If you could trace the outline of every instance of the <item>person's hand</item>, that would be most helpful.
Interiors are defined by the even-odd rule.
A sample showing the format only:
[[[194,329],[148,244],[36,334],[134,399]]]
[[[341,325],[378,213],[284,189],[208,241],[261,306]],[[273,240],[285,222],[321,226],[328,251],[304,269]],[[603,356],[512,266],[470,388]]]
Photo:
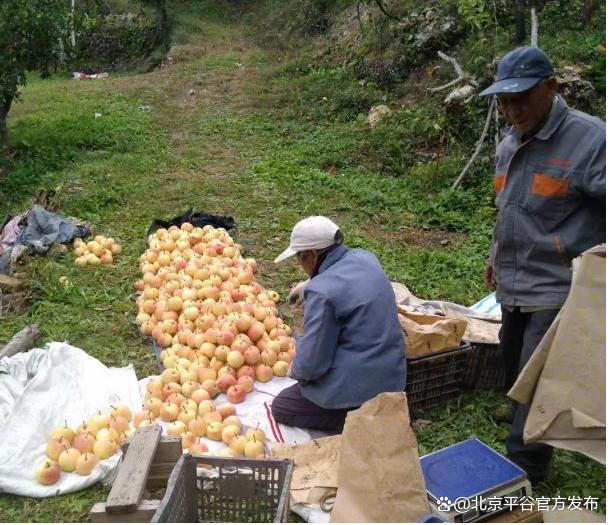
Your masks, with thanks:
[[[492,264],[488,263],[486,266],[484,273],[484,278],[487,289],[491,291],[495,291],[496,289],[496,281],[494,277]]]
[[[289,294],[289,304],[296,304],[298,305],[304,302],[304,292],[305,288],[309,282],[309,278],[308,280],[300,282],[296,286],[292,288],[291,292]]]

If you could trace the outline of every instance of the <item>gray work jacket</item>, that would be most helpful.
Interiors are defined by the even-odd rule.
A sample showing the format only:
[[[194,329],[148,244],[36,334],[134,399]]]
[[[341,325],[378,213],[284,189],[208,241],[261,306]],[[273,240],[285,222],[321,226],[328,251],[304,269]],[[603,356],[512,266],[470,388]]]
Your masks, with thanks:
[[[561,306],[568,295],[571,281],[571,260],[590,247],[605,242],[606,145],[604,124],[600,119],[570,108],[561,97],[557,95],[547,121],[533,137],[522,143],[518,131],[512,127],[498,146],[496,154],[496,170],[494,180],[498,213],[492,241],[491,261],[497,286],[496,297],[500,304],[514,306]]]

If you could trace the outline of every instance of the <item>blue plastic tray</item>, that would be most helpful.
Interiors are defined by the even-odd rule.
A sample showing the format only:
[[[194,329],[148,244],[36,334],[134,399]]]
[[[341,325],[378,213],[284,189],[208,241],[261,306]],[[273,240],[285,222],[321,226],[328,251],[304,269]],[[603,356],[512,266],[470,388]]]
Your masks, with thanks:
[[[454,502],[457,498],[472,498],[479,495],[484,495],[504,486],[526,479],[526,473],[520,468],[503,456],[476,438],[473,438],[421,457],[421,465],[426,485],[427,491],[432,499],[438,500],[443,496]]]

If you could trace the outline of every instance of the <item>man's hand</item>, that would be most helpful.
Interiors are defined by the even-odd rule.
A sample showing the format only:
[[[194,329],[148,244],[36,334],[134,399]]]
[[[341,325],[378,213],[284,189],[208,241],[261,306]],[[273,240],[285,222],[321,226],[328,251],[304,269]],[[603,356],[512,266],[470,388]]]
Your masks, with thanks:
[[[289,304],[296,304],[298,305],[304,302],[304,290],[309,282],[309,278],[308,280],[300,282],[296,286],[292,288],[291,292],[289,294]]]
[[[493,274],[493,269],[492,265],[488,263],[485,269],[484,274],[484,278],[487,289],[491,291],[495,291],[496,289],[496,281]]]

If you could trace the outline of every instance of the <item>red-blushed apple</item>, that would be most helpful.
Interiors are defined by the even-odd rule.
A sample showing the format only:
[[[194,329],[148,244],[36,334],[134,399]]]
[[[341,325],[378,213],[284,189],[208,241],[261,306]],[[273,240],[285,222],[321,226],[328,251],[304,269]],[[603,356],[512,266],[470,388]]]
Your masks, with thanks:
[[[224,374],[218,378],[217,382],[217,386],[220,391],[224,393],[232,386],[236,384],[237,382],[236,378],[229,374]]]
[[[237,379],[239,379],[244,376],[246,376],[250,377],[254,380],[256,376],[255,375],[255,370],[254,366],[248,365],[244,365],[238,369],[237,372]]]
[[[50,460],[45,460],[37,469],[35,474],[37,482],[43,485],[51,485],[56,483],[59,479],[61,472],[61,470],[57,462]]]
[[[76,434],[81,434],[86,433],[91,435],[95,437],[99,429],[99,428],[92,423],[93,422],[87,423],[83,421],[83,423],[77,427]]]
[[[207,424],[202,417],[197,417],[188,423],[188,428],[189,432],[193,433],[197,437],[201,437],[206,435],[206,430]]]
[[[273,370],[269,365],[261,364],[256,367],[255,373],[257,380],[261,382],[267,382],[271,380],[273,376]]]
[[[99,461],[96,455],[90,452],[86,452],[79,457],[76,461],[75,468],[76,473],[82,476],[88,476],[92,471]]]
[[[254,381],[252,377],[248,376],[243,376],[238,379],[238,385],[240,386],[248,393],[252,392],[254,389]]]
[[[237,384],[228,388],[226,394],[229,401],[233,403],[239,403],[243,402],[246,397],[247,393],[243,386]]]
[[[188,450],[189,454],[197,456],[200,455],[204,455],[208,453],[209,452],[208,448],[205,444],[197,442],[190,446]]]
[[[73,446],[82,454],[90,452],[89,453],[93,452],[93,447],[96,440],[91,434],[83,433],[82,434],[78,434],[75,438]]]
[[[211,423],[212,422],[222,422],[222,417],[218,411],[214,411],[204,414],[202,417],[206,423],[207,424]]]
[[[59,438],[52,438],[48,441],[47,446],[47,455],[51,460],[58,461],[60,454],[71,447],[70,441],[66,437],[62,436]]]
[[[234,405],[230,403],[225,403],[216,407],[217,411],[221,414],[221,416],[224,420],[228,417],[236,414],[236,410]]]
[[[217,378],[217,374],[216,370],[209,368],[203,368],[205,369],[200,369],[198,372],[198,378],[200,383],[203,384],[205,381],[210,380],[216,381]]]
[[[181,445],[183,449],[187,449],[192,445],[197,442],[197,437],[193,432],[189,431],[186,431],[181,437]]]
[[[244,353],[244,361],[249,365],[255,365],[260,362],[261,357],[261,353],[259,349],[255,346],[250,346]]]
[[[145,400],[144,407],[147,410],[151,412],[156,416],[160,415],[159,414],[159,411],[163,402],[160,398],[152,397],[150,397]]]
[[[164,403],[160,409],[160,418],[164,421],[169,422],[174,421],[177,419],[179,411],[179,407],[172,403]]]
[[[255,321],[248,330],[247,334],[251,341],[256,342],[262,337],[265,332],[265,328],[263,324],[259,321]]]
[[[137,427],[139,426],[141,422],[146,420],[153,419],[156,417],[154,413],[148,410],[141,410],[134,415],[133,422],[134,426]],[[97,437],[97,432],[96,435]]]
[[[186,400],[185,396],[179,393],[174,393],[167,397],[166,402],[166,403],[170,403],[174,404],[180,408],[186,401]],[[160,409],[161,411],[161,406]]]
[[[283,361],[290,365],[291,361],[291,358],[289,353],[287,352],[281,351],[283,352],[279,352],[277,355],[279,361]]]

